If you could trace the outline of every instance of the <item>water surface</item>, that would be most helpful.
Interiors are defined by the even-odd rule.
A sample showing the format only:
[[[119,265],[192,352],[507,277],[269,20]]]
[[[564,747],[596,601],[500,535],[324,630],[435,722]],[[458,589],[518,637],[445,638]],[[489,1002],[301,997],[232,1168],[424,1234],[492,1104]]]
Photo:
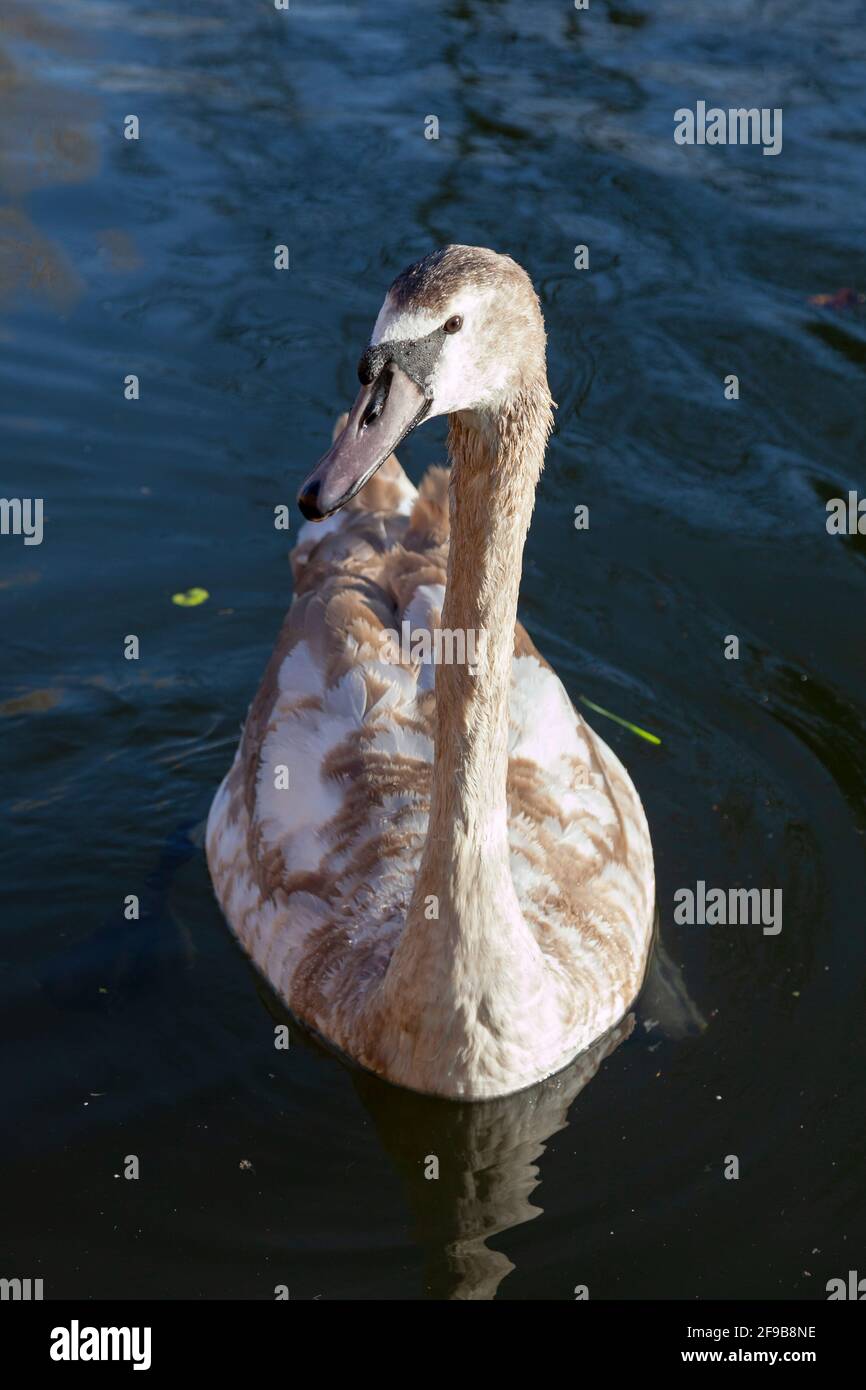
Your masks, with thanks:
[[[826,535],[825,500],[864,488],[864,310],[810,305],[813,295],[864,287],[864,5],[838,0],[827,13],[772,0],[552,3],[464,0],[433,6],[294,3],[288,16],[258,5],[59,0],[45,9],[6,0],[0,38],[0,405],[4,495],[45,497],[44,544],[0,540],[4,850],[0,997],[5,1028],[3,1273],[44,1279],[46,1297],[270,1298],[279,1283],[295,1298],[571,1298],[580,1284],[595,1298],[814,1298],[862,1258],[864,863],[864,539]],[[390,279],[408,262],[447,241],[492,245],[524,263],[543,297],[558,418],[526,553],[520,616],[570,689],[656,733],[660,747],[590,714],[627,765],[644,799],[655,846],[662,939],[703,1026],[673,1027],[649,996],[614,1037],[537,1091],[485,1108],[426,1102],[352,1073],[296,1035],[287,1054],[272,1047],[276,1008],[233,943],[211,894],[198,833],[291,595],[286,536],[272,527],[355,392],[354,368]],[[697,102],[784,108],[784,152],[675,146],[673,111]],[[784,930],[676,926],[673,893],[694,883],[783,889]],[[444,424],[417,432],[402,455],[413,479],[444,456]],[[205,605],[181,609],[170,598],[194,585],[209,590]],[[148,909],[140,925],[123,921],[123,898],[136,892]],[[290,247],[291,271],[273,270],[275,244]],[[740,661],[723,659],[725,635],[740,636]],[[590,246],[590,270],[574,270],[574,246]],[[139,663],[122,659],[128,633],[141,641]],[[723,399],[726,374],[740,377],[740,401]],[[139,1181],[122,1178],[125,1155],[140,1158]],[[590,506],[590,530],[573,529],[576,505]],[[121,138],[127,115],[139,116],[140,140]],[[140,377],[140,400],[123,399],[126,375]],[[729,1154],[740,1157],[740,1181],[722,1178]],[[440,1158],[439,1183],[423,1179],[429,1154]],[[429,114],[440,119],[439,141],[423,138]]]

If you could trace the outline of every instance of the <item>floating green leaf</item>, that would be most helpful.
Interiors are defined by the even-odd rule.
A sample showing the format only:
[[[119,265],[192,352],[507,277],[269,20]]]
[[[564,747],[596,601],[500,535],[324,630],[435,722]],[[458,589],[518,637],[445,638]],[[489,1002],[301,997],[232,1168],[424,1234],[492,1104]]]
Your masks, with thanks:
[[[586,705],[595,712],[610,719],[629,730],[638,736],[655,745],[661,745],[661,739],[655,735],[602,707],[581,694],[578,698]]]
[[[209,592],[203,588],[195,587],[181,593],[176,593],[172,595],[172,602],[176,605],[186,607],[198,606],[209,598]]]

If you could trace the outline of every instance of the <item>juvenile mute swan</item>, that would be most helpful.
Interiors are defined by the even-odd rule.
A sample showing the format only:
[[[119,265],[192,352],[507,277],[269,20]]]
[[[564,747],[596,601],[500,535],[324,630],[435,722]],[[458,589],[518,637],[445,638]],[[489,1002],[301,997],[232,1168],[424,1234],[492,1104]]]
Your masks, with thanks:
[[[413,1090],[463,1099],[506,1096],[559,1070],[621,1018],[640,989],[651,939],[654,902],[653,854],[642,804],[624,767],[573,707],[562,684],[516,620],[522,554],[552,418],[541,310],[527,274],[510,258],[479,247],[449,246],[406,269],[390,287],[359,366],[361,393],[298,497],[305,523],[292,554],[295,596],[247,719],[238,752],[209,812],[206,852],[216,893],[231,927],[263,975],[302,1021],[372,1072]],[[448,414],[451,469],[431,468],[416,492],[391,451],[422,419]]]

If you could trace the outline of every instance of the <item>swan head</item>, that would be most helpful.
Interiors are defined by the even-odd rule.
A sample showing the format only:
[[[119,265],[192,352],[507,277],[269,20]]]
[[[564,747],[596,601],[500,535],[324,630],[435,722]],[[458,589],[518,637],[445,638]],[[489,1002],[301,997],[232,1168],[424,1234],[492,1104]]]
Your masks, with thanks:
[[[362,385],[344,429],[304,483],[298,495],[299,508],[308,520],[322,520],[350,501],[412,429],[425,420],[441,415],[495,418],[535,382],[546,381],[544,327],[539,302],[527,273],[511,258],[485,248],[451,245],[426,257],[405,269],[390,286],[357,370]]]

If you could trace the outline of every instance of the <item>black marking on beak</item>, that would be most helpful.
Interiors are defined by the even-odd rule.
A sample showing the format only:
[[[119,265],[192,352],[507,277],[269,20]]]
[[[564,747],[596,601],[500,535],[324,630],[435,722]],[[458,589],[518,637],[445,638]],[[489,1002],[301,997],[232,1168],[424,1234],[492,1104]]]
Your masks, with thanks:
[[[321,489],[320,479],[312,478],[303,485],[298,495],[297,501],[300,510],[305,519],[315,521],[322,520],[326,514],[320,510],[318,500]]]
[[[388,341],[368,346],[358,363],[358,376],[361,383],[366,386],[380,378],[388,364],[394,363],[423,390],[428,399],[432,399],[432,389],[430,384],[435,366],[446,337],[445,328],[439,327],[420,339]]]

